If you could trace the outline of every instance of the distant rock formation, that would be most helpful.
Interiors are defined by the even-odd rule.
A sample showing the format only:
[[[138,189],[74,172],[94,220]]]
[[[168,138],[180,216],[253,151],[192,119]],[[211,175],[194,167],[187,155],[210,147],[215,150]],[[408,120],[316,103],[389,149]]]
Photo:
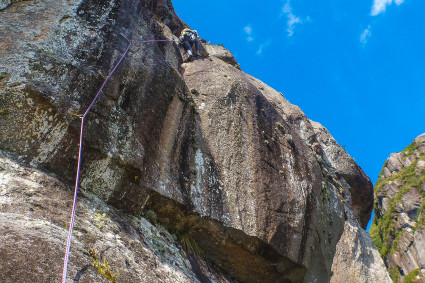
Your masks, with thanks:
[[[385,282],[390,279],[365,230],[373,204],[372,186],[368,177],[322,125],[308,119],[300,109],[287,101],[283,95],[242,71],[230,51],[221,46],[205,45],[204,58],[183,64],[181,48],[173,41],[132,46],[86,119],[83,152],[80,205],[70,264],[70,276],[84,281],[101,280],[90,262],[122,253],[111,265],[125,282],[160,280],[166,281],[315,282],[340,281],[365,282],[378,276]],[[14,231],[15,238],[10,238],[7,232],[0,234],[0,274],[17,281],[51,281],[61,268],[66,231],[66,215],[69,211],[71,185],[75,176],[80,119],[71,114],[81,114],[88,106],[107,75],[132,41],[174,39],[186,25],[176,16],[170,1],[115,0],[105,3],[90,0],[54,1],[2,1],[0,23],[0,91],[0,149],[4,155],[5,170],[0,199],[1,231]],[[29,268],[23,259],[33,252],[34,264]],[[40,232],[24,228],[32,223],[40,225]],[[15,257],[11,264],[3,264],[2,259]],[[10,170],[17,170],[19,178],[14,179]],[[89,251],[92,246],[100,252],[98,256]],[[146,266],[155,266],[152,272],[145,272]],[[39,264],[43,254],[48,259]],[[167,269],[170,275],[161,275]]]
[[[425,282],[425,133],[415,139],[410,145],[400,152],[391,154],[384,165],[378,181],[375,185],[375,217],[370,230],[371,235],[380,253],[383,257],[394,282],[401,282],[407,278],[413,282]]]

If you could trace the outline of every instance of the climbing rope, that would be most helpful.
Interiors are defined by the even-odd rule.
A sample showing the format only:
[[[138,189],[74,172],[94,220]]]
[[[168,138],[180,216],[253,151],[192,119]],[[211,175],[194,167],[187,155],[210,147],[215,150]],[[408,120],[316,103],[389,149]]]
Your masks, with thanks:
[[[85,112],[82,116],[75,114],[71,114],[81,119],[78,157],[78,161],[74,193],[73,203],[71,217],[70,221],[67,241],[63,267],[62,283],[66,283],[67,272],[69,259],[71,240],[73,229],[75,217],[77,196],[79,183],[81,163],[83,134],[84,124],[85,118],[93,106],[107,82],[121,63],[128,52],[130,48],[133,44],[139,44],[155,42],[164,42],[173,41],[171,38],[166,40],[151,40],[134,42],[130,42],[126,50],[112,70],[109,74],[105,79],[102,85],[91,103]]]

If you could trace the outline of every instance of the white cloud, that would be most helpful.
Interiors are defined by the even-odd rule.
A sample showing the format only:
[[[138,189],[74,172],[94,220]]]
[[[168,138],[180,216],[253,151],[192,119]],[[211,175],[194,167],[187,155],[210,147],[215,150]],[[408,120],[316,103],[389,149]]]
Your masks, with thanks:
[[[244,27],[244,32],[245,30],[246,34],[251,35],[252,33],[252,26],[250,25],[248,25]]]
[[[291,37],[294,33],[295,25],[298,24],[302,23],[302,22],[301,18],[297,17],[292,11],[292,7],[290,5],[290,0],[287,0],[287,1],[283,7],[282,9],[283,15],[284,13],[287,17],[287,28],[288,36]]]
[[[246,34],[247,35],[246,40],[249,42],[253,41],[254,39],[252,28],[252,26],[250,25],[248,25],[244,27],[244,31]]]
[[[373,7],[372,5],[371,15],[374,16],[375,16],[382,13],[386,11],[386,7],[390,5],[394,2],[395,4],[399,6],[400,5],[405,1],[403,0],[374,0]]]
[[[265,48],[267,48],[270,44],[271,46],[271,40],[269,39],[265,42],[264,42],[261,44],[260,45],[257,51],[257,55],[262,55],[263,52]]]
[[[252,26],[250,23],[243,28],[243,30],[246,36],[246,40],[249,42],[251,42],[255,40],[255,37]],[[259,45],[256,54],[258,55],[262,55],[263,51],[271,44],[271,40],[269,39],[266,40],[268,41],[263,42],[260,44]]]
[[[263,51],[263,44],[261,44],[258,49],[257,51],[257,55],[261,55]]]
[[[369,25],[362,33],[360,37],[360,41],[363,45],[364,46],[365,46],[372,34],[371,30],[371,26]]]

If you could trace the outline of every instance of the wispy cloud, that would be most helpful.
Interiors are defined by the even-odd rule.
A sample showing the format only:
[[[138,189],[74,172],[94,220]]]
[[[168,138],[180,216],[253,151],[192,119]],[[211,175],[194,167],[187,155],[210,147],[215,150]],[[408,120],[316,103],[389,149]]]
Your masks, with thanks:
[[[253,29],[252,31],[252,27],[249,23],[249,25],[245,26],[243,29],[247,37],[246,38],[247,41],[250,42],[254,40]]]
[[[269,38],[268,40],[264,42],[261,44],[260,45],[257,51],[257,55],[262,55],[262,54],[264,50],[265,49],[269,46],[271,45],[271,41]]]
[[[374,0],[373,7],[372,5],[371,15],[374,16],[375,16],[382,13],[386,11],[386,7],[390,5],[394,2],[395,4],[399,6],[400,5],[405,1],[403,0]]]
[[[364,46],[366,45],[368,41],[372,34],[371,28],[370,24],[362,33],[360,37],[360,41],[363,45]]]
[[[270,38],[260,44],[258,39],[257,41],[254,33],[253,28],[251,24],[249,24],[242,28],[246,36],[246,38],[245,38],[247,42],[252,42],[256,39],[255,45],[259,44],[257,50],[256,53],[258,55],[262,55],[264,50],[271,44],[271,42]]]
[[[287,18],[287,32],[289,37],[293,36],[295,27],[296,24],[300,24],[303,22],[302,19],[297,16],[292,12],[292,8],[290,4],[290,0],[287,0],[287,1],[283,7],[282,10],[283,14],[285,14]]]

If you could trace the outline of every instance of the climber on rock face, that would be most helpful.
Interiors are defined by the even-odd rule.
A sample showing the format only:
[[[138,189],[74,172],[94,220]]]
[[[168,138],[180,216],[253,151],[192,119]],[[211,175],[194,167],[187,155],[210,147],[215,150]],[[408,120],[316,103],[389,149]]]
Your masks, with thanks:
[[[180,40],[183,44],[188,56],[188,60],[191,60],[193,56],[192,46],[193,42],[195,44],[196,56],[200,56],[200,50],[201,46],[199,41],[197,37],[198,37],[198,34],[196,30],[192,30],[187,28],[182,31],[180,38]]]

